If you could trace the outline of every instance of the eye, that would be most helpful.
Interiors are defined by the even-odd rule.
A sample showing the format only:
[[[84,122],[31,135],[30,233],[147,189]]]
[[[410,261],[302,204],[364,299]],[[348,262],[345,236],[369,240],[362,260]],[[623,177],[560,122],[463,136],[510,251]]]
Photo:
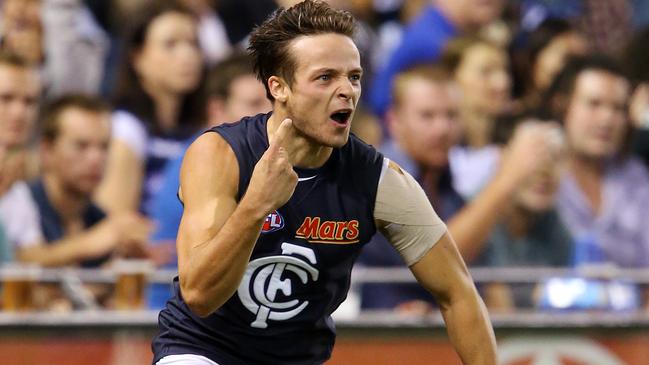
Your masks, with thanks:
[[[357,82],[361,80],[361,75],[359,74],[355,74],[350,76],[350,80],[353,82]]]
[[[318,76],[318,80],[325,81],[329,81],[331,78],[332,77],[328,74],[325,74]]]

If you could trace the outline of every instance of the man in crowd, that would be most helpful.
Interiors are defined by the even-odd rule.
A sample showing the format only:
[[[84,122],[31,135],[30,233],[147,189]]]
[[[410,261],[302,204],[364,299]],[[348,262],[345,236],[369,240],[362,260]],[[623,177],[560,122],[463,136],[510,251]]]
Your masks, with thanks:
[[[82,96],[66,96],[52,102],[45,110],[43,117],[41,144],[43,175],[29,184],[31,195],[39,210],[43,240],[23,243],[16,248],[17,259],[46,266],[80,265],[88,267],[96,267],[107,261],[111,255],[142,255],[152,226],[147,220],[140,216],[130,213],[108,216],[91,201],[92,194],[101,180],[105,166],[110,135],[110,112],[108,107],[98,99]]]

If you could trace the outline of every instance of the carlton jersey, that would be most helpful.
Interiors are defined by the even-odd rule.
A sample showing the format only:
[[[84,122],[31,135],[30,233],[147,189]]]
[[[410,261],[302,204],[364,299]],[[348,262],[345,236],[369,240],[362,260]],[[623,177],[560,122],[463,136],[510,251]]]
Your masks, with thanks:
[[[165,356],[176,354],[194,354],[206,356],[221,365],[262,364],[320,364],[329,358],[334,344],[335,332],[334,324],[330,316],[345,298],[348,290],[352,266],[362,247],[376,233],[373,212],[383,159],[381,154],[352,135],[342,148],[335,149],[326,164],[317,169],[296,169],[299,179],[295,192],[285,205],[267,217],[238,290],[223,306],[205,319],[192,314],[182,298],[177,276],[173,283],[175,295],[159,315],[159,332],[153,342],[154,363]],[[238,160],[240,175],[238,199],[242,196],[248,185],[255,165],[269,146],[266,126],[270,113],[242,119],[236,123],[219,126],[209,130],[220,134],[230,145]]]

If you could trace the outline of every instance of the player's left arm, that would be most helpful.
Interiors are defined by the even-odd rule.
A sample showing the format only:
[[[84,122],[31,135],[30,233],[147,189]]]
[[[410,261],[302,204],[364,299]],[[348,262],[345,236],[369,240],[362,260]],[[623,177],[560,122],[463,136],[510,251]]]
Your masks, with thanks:
[[[378,188],[374,215],[379,229],[399,252],[421,285],[425,288],[436,298],[447,326],[449,338],[465,365],[496,365],[496,345],[494,333],[484,304],[477,292],[466,266],[444,224],[434,211],[419,184],[405,171],[395,164],[386,160]]]
[[[439,306],[445,321],[449,337],[464,364],[496,364],[496,345],[494,333],[483,301],[479,296],[465,265],[450,235],[446,232],[433,247],[416,263],[409,267],[421,285],[433,294]]]

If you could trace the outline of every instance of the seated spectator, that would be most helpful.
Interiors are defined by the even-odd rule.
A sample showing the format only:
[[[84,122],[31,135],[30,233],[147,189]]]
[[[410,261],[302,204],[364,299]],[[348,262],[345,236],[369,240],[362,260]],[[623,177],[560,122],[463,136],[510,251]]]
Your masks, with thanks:
[[[29,192],[39,211],[44,241],[23,242],[16,250],[17,259],[46,266],[80,265],[84,267],[96,267],[107,261],[111,255],[142,255],[146,252],[143,245],[148,239],[152,226],[147,220],[133,213],[106,216],[104,212],[91,201],[92,194],[101,181],[107,158],[107,150],[110,139],[110,117],[109,108],[99,100],[81,96],[67,96],[52,102],[45,110],[43,117],[41,149],[43,165],[43,175],[29,185]]]
[[[477,266],[502,267],[512,266],[521,267],[541,266],[546,267],[566,267],[572,264],[574,245],[572,237],[561,220],[555,207],[564,150],[562,132],[556,124],[554,139],[556,149],[549,159],[536,171],[519,185],[512,194],[511,204],[503,208],[499,222],[492,231],[477,259],[472,263]],[[485,302],[491,310],[511,310],[515,307],[533,307],[533,285],[515,285],[512,292],[509,286],[493,283],[485,286]],[[511,116],[499,119],[496,125],[494,143],[504,144],[508,142],[516,128],[537,129],[542,122],[520,116]]]
[[[471,200],[490,180],[497,170],[499,156],[498,147],[490,143],[495,118],[509,109],[511,105],[511,77],[508,70],[508,57],[506,51],[499,46],[484,39],[476,37],[462,37],[448,43],[440,62],[452,72],[463,94],[461,107],[462,135],[461,143],[452,149],[450,157],[455,189],[467,200]]]
[[[491,234],[483,251],[473,264],[487,266],[567,266],[571,264],[572,250],[572,238],[558,216],[555,205],[564,152],[562,132],[557,125],[552,143],[556,143],[556,149],[549,160],[517,187],[514,193],[511,206],[501,215],[502,219]],[[493,142],[505,145],[511,139],[513,132],[516,128],[538,129],[541,122],[523,117],[512,116],[500,119],[496,130],[497,136]]]
[[[207,89],[207,113],[210,126],[214,126],[227,122],[234,122],[245,116],[250,116],[270,111],[272,106],[267,98],[265,89],[255,76],[251,58],[246,54],[234,54],[211,69],[208,76]],[[182,213],[182,206],[177,196],[183,154],[171,161],[165,168],[161,188],[152,198],[151,218],[155,220],[157,228],[152,237],[152,242],[162,250],[173,253],[165,261],[159,259],[157,263],[168,268],[177,268],[177,262],[175,252],[175,241]],[[161,308],[169,297],[171,293],[168,285],[152,287],[149,303],[153,308]],[[185,144],[184,151],[190,145],[192,138]],[[162,247],[171,246],[166,250]],[[161,258],[165,258],[164,253]]]
[[[14,54],[1,52],[0,57],[0,147],[4,148],[3,172],[0,176],[0,195],[7,191],[14,182],[28,179],[36,175],[37,165],[34,151],[29,146],[30,139],[33,135],[35,123],[38,111],[38,103],[40,96],[40,83],[36,70],[20,57]]]
[[[40,83],[35,69],[20,57],[13,54],[0,52],[0,222],[3,226],[8,255],[13,256],[14,248],[19,245],[40,241],[42,236],[38,222],[38,212],[30,197],[29,190],[24,180],[36,175],[37,166],[36,155],[29,145],[29,141],[33,133],[35,121],[38,109],[38,103],[40,92]]]
[[[2,2],[0,13],[0,24],[2,29],[0,33],[1,43],[0,47],[3,51],[13,53],[18,55],[32,66],[40,66],[44,60],[45,57],[43,49],[43,26],[41,18],[41,0],[6,0]]]
[[[400,72],[416,65],[432,63],[438,61],[443,50],[448,40],[462,33],[472,33],[496,19],[500,14],[504,5],[504,1],[500,0],[485,2],[470,0],[461,1],[453,0],[441,0],[433,1],[429,0],[429,5],[422,10],[421,14],[412,21],[405,29],[400,43],[395,49],[383,70],[379,70],[373,84],[371,98],[371,105],[374,112],[382,118],[390,105],[389,99],[392,88],[393,78]]]
[[[605,56],[590,56],[573,59],[554,81],[548,92],[545,109],[564,125],[568,145],[567,168],[562,178],[559,193],[559,213],[578,244],[587,241],[601,251],[604,260],[626,267],[646,267],[649,263],[649,227],[646,223],[649,218],[646,208],[649,204],[649,174],[642,162],[628,153],[632,132],[627,109],[631,90],[629,81],[618,64]]]
[[[133,18],[133,23],[124,44],[124,50],[114,103],[117,110],[113,116],[113,135],[105,177],[97,191],[97,203],[108,212],[126,211],[150,213],[151,208],[151,198],[160,187],[163,170],[167,162],[181,155],[185,141],[200,129],[205,123],[205,110],[201,78],[204,61],[198,45],[197,20],[192,12],[175,1],[156,2],[145,5]]]

